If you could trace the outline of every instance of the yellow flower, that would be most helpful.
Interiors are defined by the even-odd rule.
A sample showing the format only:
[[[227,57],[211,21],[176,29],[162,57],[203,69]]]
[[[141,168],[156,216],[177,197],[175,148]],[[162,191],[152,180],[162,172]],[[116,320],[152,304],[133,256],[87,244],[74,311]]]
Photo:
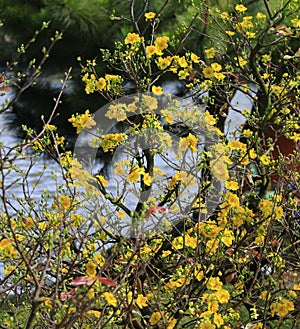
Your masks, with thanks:
[[[207,283],[207,289],[212,290],[218,290],[222,289],[222,285],[223,286],[222,282],[221,282],[219,277],[210,277]]]
[[[190,247],[193,249],[197,249],[196,248],[198,244],[197,243],[197,239],[193,237],[189,236],[191,235],[186,234],[184,237],[184,240],[185,246]]]
[[[269,157],[270,156],[268,156],[265,154],[264,154],[260,157],[260,161],[265,165],[269,165],[271,161]]]
[[[254,27],[254,26],[251,20],[252,20],[252,16],[247,16],[243,18],[242,22],[238,24],[237,28],[239,31],[240,26],[243,29],[249,29],[253,27]]]
[[[126,178],[126,181],[129,182],[137,183],[141,175],[143,175],[145,173],[144,168],[141,168],[137,166],[133,166],[130,171]]]
[[[95,277],[97,273],[96,268],[98,267],[92,262],[88,262],[86,265],[86,274],[91,277]]]
[[[226,30],[228,31],[225,31],[228,36],[233,36],[236,34],[234,33],[236,32],[232,31]]]
[[[217,313],[214,314],[214,318],[213,320],[217,327],[218,328],[219,328],[224,324],[224,320],[221,314]]]
[[[100,183],[101,185],[106,186],[107,186],[108,182],[102,175],[96,175],[96,177]]]
[[[161,55],[161,53],[157,47],[153,45],[149,45],[151,46],[146,46],[146,54],[148,58],[152,57],[153,55],[157,54]]]
[[[211,48],[205,50],[206,57],[209,59],[211,59],[215,57],[216,52],[215,48],[211,47]]]
[[[99,266],[103,266],[105,263],[105,259],[103,255],[99,254],[94,254],[94,259]]]
[[[212,254],[216,253],[217,252],[219,243],[218,240],[214,239],[213,239],[206,241],[206,252],[211,255]]]
[[[296,19],[292,19],[291,21],[294,28],[300,28],[300,19],[298,18],[294,18]]]
[[[235,10],[239,12],[243,12],[247,11],[247,7],[246,7],[242,4],[238,4],[235,6]]]
[[[215,72],[211,66],[207,66],[209,67],[205,67],[202,72],[203,72],[205,78],[209,79],[210,78],[214,77],[214,74]]]
[[[33,221],[32,217],[29,217],[22,219],[22,222],[26,230],[30,229],[31,228],[35,225],[34,220]]]
[[[239,206],[240,204],[238,196],[230,192],[227,192],[225,195],[225,199],[227,202],[229,206],[233,208]]]
[[[152,86],[152,93],[156,95],[158,95],[158,96],[163,94],[163,90],[161,86]]]
[[[177,250],[182,249],[183,247],[183,237],[181,236],[177,237],[175,237],[172,242],[172,247]]]
[[[91,114],[90,114],[89,110],[86,110],[84,114],[79,115],[77,114],[76,116],[72,115],[72,117],[67,120],[72,123],[73,127],[75,127],[78,135],[80,133],[82,129],[87,128],[85,129],[89,129],[96,125],[96,123],[93,119]]]
[[[164,258],[168,256],[172,253],[170,250],[167,250],[162,253],[162,257]]]
[[[125,213],[122,211],[117,211],[116,214],[119,218],[124,219],[127,217]]]
[[[150,319],[149,321],[150,325],[154,326],[155,325],[159,322],[162,316],[160,312],[155,312],[151,314]]]
[[[100,77],[96,83],[96,86],[99,91],[102,91],[106,86],[106,80],[102,77]]]
[[[222,19],[226,19],[230,17],[229,16],[228,12],[222,12],[220,15],[220,16]]]
[[[127,108],[126,104],[122,103],[117,103],[119,104],[111,104],[108,109],[108,110],[105,115],[107,117],[110,119],[115,119],[118,121],[122,121],[126,120],[127,116],[126,114]]]
[[[227,144],[231,151],[232,150],[246,150],[246,145],[243,143],[239,141],[236,140],[228,142],[228,144]]]
[[[216,72],[219,72],[222,68],[222,66],[218,63],[212,63],[211,65],[212,69]]]
[[[255,153],[254,149],[250,149],[249,154],[249,155],[251,159],[255,159],[257,156],[256,151]]]
[[[169,65],[170,67],[170,65],[172,61],[172,57],[170,56],[168,56],[164,58],[162,57],[158,57],[157,61],[156,59],[156,64],[160,70],[165,70]]]
[[[211,171],[214,177],[221,182],[225,182],[228,178],[229,177],[227,165],[224,160],[224,157],[221,157],[213,161],[211,161],[210,166]]]
[[[223,304],[227,303],[230,299],[230,293],[225,289],[222,288],[218,290],[214,293],[214,295],[221,304]]]
[[[186,151],[189,147],[192,152],[196,152],[197,151],[197,147],[198,139],[193,134],[189,133],[188,137],[180,138],[179,145],[180,152],[181,151],[183,152]]]
[[[197,280],[200,281],[204,278],[204,273],[202,269],[202,266],[199,264],[197,264],[194,270],[194,275]]]
[[[173,318],[172,318],[168,320],[167,323],[167,328],[165,329],[173,329],[175,326],[177,322],[177,320]]]
[[[137,304],[139,308],[142,308],[147,306],[147,297],[142,295],[143,294],[138,294],[138,296],[136,300],[136,304]]]
[[[275,312],[278,316],[283,317],[284,317],[289,314],[289,312],[294,310],[294,304],[290,301],[286,299],[283,298],[283,299],[270,305],[270,307],[271,315],[274,316]]]
[[[215,74],[214,72],[214,77],[219,80],[224,80],[226,76],[222,73],[218,72],[216,72]]]
[[[146,21],[150,20],[154,18],[155,18],[156,14],[153,12],[148,12],[144,14],[144,15],[146,19]]]
[[[97,318],[100,318],[101,314],[101,312],[96,310],[90,310],[85,313],[89,316],[93,315],[91,316],[93,316]]]
[[[234,181],[226,181],[225,183],[225,187],[230,190],[234,191],[238,190],[239,187],[238,182]]]
[[[179,57],[177,60],[178,65],[183,68],[185,68],[189,65],[188,64],[186,60],[185,57]]]
[[[216,124],[217,121],[216,121],[215,117],[210,114],[209,111],[205,111],[204,116],[205,114],[205,122],[210,125],[212,126]]]
[[[143,176],[143,181],[146,186],[150,186],[152,181],[152,179],[150,175],[148,174],[150,173],[144,173]]]
[[[157,48],[159,51],[160,52],[161,52],[168,47],[168,45],[169,37],[167,36],[161,36],[163,37],[158,37],[155,39],[154,44]]]
[[[98,145],[101,146],[104,152],[112,151],[121,143],[127,139],[127,135],[123,133],[118,133],[114,134],[109,134],[103,135],[100,137],[104,140]]]
[[[234,239],[234,235],[232,231],[228,229],[225,229],[222,233],[221,241],[228,247],[231,246]]]
[[[143,97],[143,101],[145,105],[149,111],[153,111],[157,109],[158,105],[158,102],[156,98],[151,96],[145,95],[141,96]]]
[[[118,306],[117,305],[117,301],[113,294],[109,292],[105,292],[104,291],[103,296],[106,300],[108,304],[113,306],[114,307]]]
[[[265,19],[266,17],[266,15],[260,12],[258,12],[256,16],[256,18],[261,19]]]
[[[250,39],[252,39],[256,37],[256,34],[253,32],[246,32],[247,37]]]
[[[134,33],[128,33],[126,37],[124,42],[126,43],[124,44],[132,44],[141,42],[142,39],[141,38],[138,34]]]
[[[237,66],[238,65],[242,67],[246,65],[247,63],[247,61],[243,58],[239,56],[234,58],[237,62]]]
[[[197,63],[199,63],[200,59],[199,58],[196,54],[192,53],[191,54],[191,58],[192,62]]]

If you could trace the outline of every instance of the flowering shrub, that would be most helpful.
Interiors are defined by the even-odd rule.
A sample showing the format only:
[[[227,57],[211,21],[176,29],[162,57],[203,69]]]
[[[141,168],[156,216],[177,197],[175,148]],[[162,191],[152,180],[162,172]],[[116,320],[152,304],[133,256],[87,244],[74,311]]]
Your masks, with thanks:
[[[31,137],[23,147],[31,145],[35,153],[27,154],[20,148],[7,150],[1,145],[2,201],[0,255],[5,270],[1,279],[2,299],[1,321],[6,327],[85,328],[262,328],[298,328],[300,305],[299,287],[299,103],[299,5],[297,1],[285,1],[272,8],[264,0],[264,11],[250,14],[245,4],[239,3],[225,9],[194,2],[190,4],[190,11],[197,13],[181,34],[155,35],[161,12],[144,11],[136,18],[133,1],[130,20],[135,30],[126,35],[123,42],[117,42],[114,50],[101,50],[103,59],[111,70],[110,74],[98,75],[96,60],[80,61],[83,85],[87,94],[98,93],[109,103],[94,115],[88,109],[82,114],[74,114],[69,120],[79,135],[74,156],[64,149],[64,139],[55,133],[55,127],[47,122],[43,131],[37,135],[30,131]],[[62,182],[54,175],[52,184],[57,186],[54,193],[44,191],[41,200],[32,200],[28,178],[30,169],[43,151],[57,160]],[[253,108],[240,111],[248,122],[227,134],[224,119],[232,107],[231,99],[238,90],[253,99]],[[18,172],[17,162],[20,157],[27,157],[30,166],[21,179],[24,196],[13,201],[6,196],[12,183],[5,180],[10,171]],[[162,82],[171,76],[184,84],[193,101],[185,102],[166,93]],[[198,54],[182,48],[186,39],[204,23],[208,35],[203,41],[203,53]],[[94,168],[98,148],[112,158],[112,174],[107,176]],[[125,82],[131,82],[134,95],[126,95]],[[294,146],[286,154],[282,143]],[[141,19],[147,28],[140,29]]]

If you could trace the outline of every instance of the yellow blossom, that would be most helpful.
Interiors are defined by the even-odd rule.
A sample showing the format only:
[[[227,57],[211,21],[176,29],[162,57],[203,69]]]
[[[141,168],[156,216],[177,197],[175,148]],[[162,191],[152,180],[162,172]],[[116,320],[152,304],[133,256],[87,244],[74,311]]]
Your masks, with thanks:
[[[101,185],[106,186],[107,186],[108,182],[102,175],[96,175],[96,177],[100,183]]]
[[[104,291],[103,296],[106,300],[108,304],[114,307],[118,306],[117,305],[117,301],[113,294],[109,292],[105,292]]]
[[[291,21],[294,28],[300,28],[300,19],[298,18],[294,18],[296,19],[292,19]]]
[[[146,46],[146,54],[148,58],[150,58],[154,55],[157,54],[161,55],[161,53],[157,47],[153,45],[149,45],[151,46]]]
[[[142,295],[143,294],[138,294],[138,296],[136,300],[136,304],[137,304],[139,308],[142,308],[147,306],[147,299],[148,299],[147,297]]]
[[[222,288],[218,290],[214,293],[214,295],[221,304],[223,304],[227,303],[230,299],[230,293],[225,289]]]
[[[197,63],[199,63],[200,59],[199,58],[196,54],[192,53],[191,54],[191,58],[192,62]]]
[[[217,313],[215,313],[214,316],[213,320],[217,327],[218,328],[219,328],[224,324],[224,320],[221,314]]]
[[[226,30],[228,31],[225,31],[228,36],[233,36],[236,34],[234,33],[236,32],[232,31]]]
[[[97,80],[96,85],[97,89],[100,91],[102,91],[106,86],[106,80],[102,77],[101,77]]]
[[[163,94],[163,90],[161,86],[152,86],[152,93],[156,95],[158,95],[158,96]]]
[[[76,116],[72,115],[72,117],[67,120],[72,123],[73,127],[75,127],[78,135],[80,133],[82,129],[87,128],[85,129],[89,129],[96,125],[96,122],[93,120],[92,115],[91,115],[89,110],[86,110],[85,113],[80,115],[78,113]]]
[[[172,318],[168,320],[167,323],[167,328],[165,329],[173,329],[175,326],[177,322],[177,320],[173,318]]]
[[[284,317],[289,314],[289,312],[294,310],[294,306],[292,302],[284,298],[279,301],[271,304],[270,307],[271,315],[274,316],[276,312],[276,314],[281,317]]]
[[[215,74],[214,72],[214,77],[219,80],[224,80],[226,76],[222,73],[218,72],[216,72]]]
[[[239,12],[243,12],[247,11],[247,7],[246,7],[242,4],[238,4],[235,6],[235,10]]]
[[[227,247],[231,246],[234,239],[234,235],[232,231],[228,229],[225,229],[222,233],[221,240]]]
[[[159,322],[162,316],[160,312],[155,312],[151,314],[149,321],[150,325],[154,326],[155,325]]]
[[[156,14],[153,12],[148,12],[144,14],[144,15],[146,19],[146,21],[150,20],[155,18]]]
[[[212,47],[208,49],[206,49],[204,50],[207,58],[210,59],[214,58],[216,53],[216,49]]]
[[[194,270],[194,275],[197,280],[200,281],[204,278],[204,273],[202,269],[202,266],[199,264],[197,264]]]
[[[185,58],[186,57],[180,57],[177,59],[177,63],[180,67],[185,68],[189,65],[188,64]]]
[[[266,15],[260,12],[258,12],[256,16],[256,18],[261,19],[265,19],[266,17]]]
[[[169,37],[167,36],[161,36],[163,37],[158,37],[155,39],[154,44],[157,48],[159,51],[160,52],[161,52],[168,47],[168,45]]]
[[[255,153],[254,149],[250,149],[249,154],[249,155],[251,159],[255,159],[257,156],[256,151]]]
[[[86,274],[91,277],[95,277],[97,273],[96,268],[98,267],[93,263],[95,262],[88,262],[86,265]]]
[[[148,110],[151,111],[156,110],[158,106],[158,102],[156,98],[151,96],[145,95],[143,95],[143,101]]]
[[[143,181],[146,186],[150,186],[152,181],[152,179],[149,173],[144,173],[143,176]]]
[[[226,19],[230,17],[229,16],[228,12],[222,12],[220,15],[220,16],[222,19]]]
[[[239,197],[236,195],[230,192],[226,192],[225,196],[225,200],[226,200],[229,206],[233,208],[239,206],[240,202],[239,201]]]
[[[211,161],[210,166],[211,171],[214,177],[221,182],[225,182],[228,178],[229,176],[227,164],[225,162],[223,158],[225,157],[221,157],[217,159],[216,159],[213,161]]]
[[[96,318],[100,318],[101,314],[101,312],[96,310],[90,310],[85,313],[89,316],[93,315],[91,316],[94,316]]]
[[[238,190],[239,187],[238,182],[234,181],[226,181],[225,183],[225,187],[230,190],[234,191]]]
[[[222,66],[218,63],[212,63],[211,65],[212,69],[216,72],[219,72],[222,68]]]
[[[265,165],[269,165],[271,161],[269,156],[268,156],[265,154],[264,154],[260,157],[260,161]]]
[[[186,151],[189,147],[192,152],[196,152],[197,151],[197,147],[198,139],[193,134],[189,133],[190,134],[186,137],[184,137],[180,138],[179,145],[180,152],[181,151],[183,152]]]
[[[141,175],[143,175],[145,173],[144,168],[141,168],[137,166],[132,166],[130,172],[127,176],[126,179],[126,181],[130,182],[137,183]]]
[[[210,66],[206,67],[205,67],[202,72],[203,72],[204,76],[206,79],[210,79],[210,78],[214,77],[214,73],[215,73],[214,69]]]
[[[170,67],[170,65],[172,61],[172,57],[170,56],[168,56],[164,58],[162,57],[158,57],[156,61],[156,64],[160,70],[165,70],[169,65]]]
[[[128,33],[124,41],[126,45],[127,44],[132,44],[141,42],[141,38],[138,34],[134,33]]]

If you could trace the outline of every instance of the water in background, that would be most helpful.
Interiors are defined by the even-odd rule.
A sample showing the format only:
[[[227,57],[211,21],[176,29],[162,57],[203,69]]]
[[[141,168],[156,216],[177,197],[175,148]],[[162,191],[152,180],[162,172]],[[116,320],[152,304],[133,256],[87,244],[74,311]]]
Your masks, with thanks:
[[[54,160],[44,157],[36,157],[30,154],[30,149],[24,151],[28,152],[24,157],[20,156],[12,163],[9,159],[13,160],[16,154],[14,150],[8,153],[10,149],[15,149],[20,142],[10,123],[12,120],[12,113],[8,110],[5,112],[0,114],[0,142],[3,146],[3,154],[0,155],[1,164],[5,166],[4,173],[5,174],[4,181],[1,181],[1,185],[8,186],[10,187],[5,191],[8,202],[17,208],[21,207],[15,199],[24,199],[26,197],[34,199],[40,199],[45,187],[50,194],[55,193],[56,189],[56,185],[55,180],[62,181],[59,177],[59,167]],[[9,92],[4,95],[0,96],[0,104],[4,104],[6,100],[12,96]],[[2,197],[0,203],[0,209],[3,213],[4,207]],[[16,168],[12,170],[12,165],[16,166]],[[15,211],[11,206],[10,211]],[[57,175],[57,178],[53,178]]]

